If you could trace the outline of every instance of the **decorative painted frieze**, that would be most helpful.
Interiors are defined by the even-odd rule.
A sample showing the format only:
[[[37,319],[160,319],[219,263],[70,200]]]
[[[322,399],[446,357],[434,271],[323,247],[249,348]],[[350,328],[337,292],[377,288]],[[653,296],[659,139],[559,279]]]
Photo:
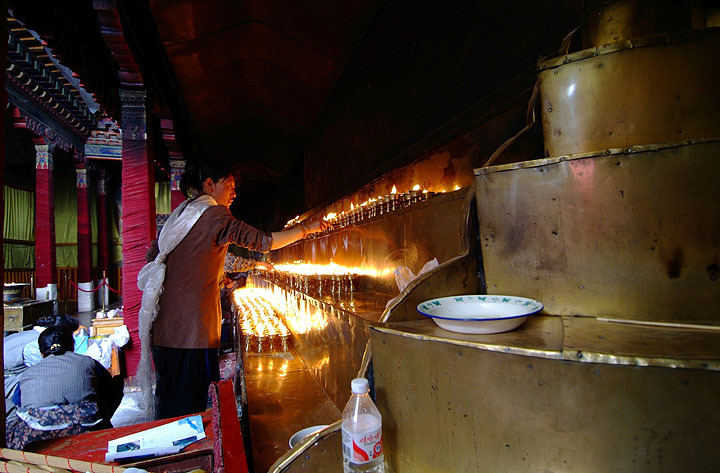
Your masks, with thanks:
[[[43,145],[35,145],[36,153],[36,169],[41,170],[53,170],[53,163],[51,149],[52,149],[50,145],[45,144]]]
[[[88,178],[87,169],[83,168],[76,168],[76,187],[79,189],[83,189],[88,187]]]
[[[185,168],[185,160],[180,160],[170,159],[171,172],[170,179],[171,190],[180,190],[180,180]]]

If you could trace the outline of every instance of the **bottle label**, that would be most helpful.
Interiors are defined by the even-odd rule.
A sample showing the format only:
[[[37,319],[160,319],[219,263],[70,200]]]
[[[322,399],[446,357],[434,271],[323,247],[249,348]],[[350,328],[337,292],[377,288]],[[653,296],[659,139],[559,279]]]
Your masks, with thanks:
[[[369,462],[383,454],[382,430],[380,426],[379,428],[370,430],[363,432],[352,432],[342,429],[343,451],[343,456],[353,463],[357,464],[361,464]]]

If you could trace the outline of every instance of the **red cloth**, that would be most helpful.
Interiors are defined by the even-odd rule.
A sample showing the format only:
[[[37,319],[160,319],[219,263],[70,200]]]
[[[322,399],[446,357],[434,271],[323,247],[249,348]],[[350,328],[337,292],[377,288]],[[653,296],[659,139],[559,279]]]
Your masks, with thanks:
[[[35,236],[36,287],[43,288],[50,284],[57,283],[55,232],[54,191],[52,169],[36,169],[36,201]]]
[[[123,281],[122,285],[123,301],[123,317],[131,337],[130,345],[123,349],[128,375],[135,375],[140,358],[141,350],[138,322],[138,316],[143,293],[137,288],[137,277],[139,272],[146,263],[145,254],[156,232],[153,163],[148,160],[147,141],[124,139],[122,153],[122,227]]]

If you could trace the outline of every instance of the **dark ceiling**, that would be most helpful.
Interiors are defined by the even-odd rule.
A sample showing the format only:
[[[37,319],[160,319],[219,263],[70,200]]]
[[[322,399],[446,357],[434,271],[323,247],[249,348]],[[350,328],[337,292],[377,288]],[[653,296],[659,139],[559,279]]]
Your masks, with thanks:
[[[377,0],[333,1],[259,0],[255,1],[219,0],[196,1],[150,0],[148,4],[163,48],[178,84],[178,88],[187,111],[189,124],[202,154],[209,158],[220,157],[226,162],[241,163],[246,174],[290,175],[301,153],[301,147],[382,2]]]

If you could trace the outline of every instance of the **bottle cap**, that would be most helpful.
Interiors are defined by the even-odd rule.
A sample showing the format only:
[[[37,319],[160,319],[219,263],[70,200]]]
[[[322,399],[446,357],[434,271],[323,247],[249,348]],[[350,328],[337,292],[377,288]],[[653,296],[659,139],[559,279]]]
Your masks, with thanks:
[[[354,394],[363,394],[369,392],[369,384],[367,378],[356,378],[351,381],[351,389]]]

